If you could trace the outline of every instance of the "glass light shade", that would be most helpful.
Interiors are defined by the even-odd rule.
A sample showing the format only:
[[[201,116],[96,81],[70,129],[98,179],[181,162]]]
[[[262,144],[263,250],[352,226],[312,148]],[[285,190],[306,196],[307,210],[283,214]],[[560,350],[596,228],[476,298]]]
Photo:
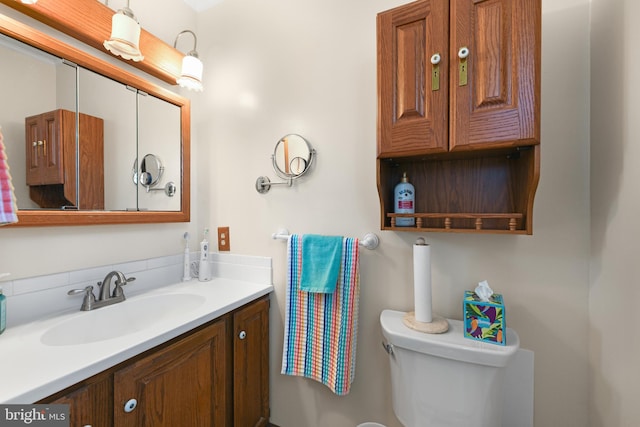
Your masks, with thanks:
[[[26,4],[33,4],[37,3],[37,0],[21,0],[21,3]]]
[[[104,42],[104,47],[116,56],[120,56],[128,60],[132,60],[136,62],[143,60],[144,58],[139,49],[139,43],[141,28],[137,21],[132,17],[127,15],[124,10],[119,10],[112,18],[112,31],[110,40]]]
[[[182,67],[181,76],[177,79],[177,83],[182,87],[199,92],[203,90],[202,80],[203,70],[203,64],[197,56],[193,55],[193,53],[185,55],[182,62]]]

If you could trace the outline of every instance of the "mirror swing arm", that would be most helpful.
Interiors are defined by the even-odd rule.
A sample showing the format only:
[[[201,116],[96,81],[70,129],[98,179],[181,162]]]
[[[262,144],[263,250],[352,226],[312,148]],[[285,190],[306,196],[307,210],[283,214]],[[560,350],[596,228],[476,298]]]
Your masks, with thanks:
[[[307,173],[313,164],[316,155],[316,151],[305,138],[296,134],[288,134],[281,138],[277,143],[275,147],[274,152],[271,156],[273,169],[278,177],[284,180],[280,182],[273,182],[266,176],[259,176],[256,181],[255,186],[257,192],[261,194],[265,194],[275,185],[285,185],[288,187],[292,187],[294,181]],[[293,157],[289,160],[289,153],[293,153]]]

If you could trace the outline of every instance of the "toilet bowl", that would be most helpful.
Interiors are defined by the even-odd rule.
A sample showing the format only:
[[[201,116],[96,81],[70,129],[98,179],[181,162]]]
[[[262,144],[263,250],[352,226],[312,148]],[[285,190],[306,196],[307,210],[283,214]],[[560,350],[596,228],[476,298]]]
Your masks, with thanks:
[[[514,330],[507,328],[506,346],[484,343],[463,337],[463,325],[461,321],[449,320],[449,330],[442,334],[426,334],[406,327],[403,322],[404,312],[385,310],[379,316],[390,362],[393,406],[395,415],[405,427],[465,427],[469,426],[494,427],[503,425],[502,421],[506,368],[519,350],[519,338]]]

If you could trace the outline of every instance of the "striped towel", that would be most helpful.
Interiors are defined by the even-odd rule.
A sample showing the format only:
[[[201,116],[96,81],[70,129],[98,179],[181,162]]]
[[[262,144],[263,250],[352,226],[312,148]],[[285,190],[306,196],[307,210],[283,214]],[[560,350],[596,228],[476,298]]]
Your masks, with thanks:
[[[359,245],[357,238],[344,238],[340,271],[335,293],[312,293],[301,291],[299,287],[302,263],[302,235],[292,235],[288,241],[288,272],[282,369],[282,374],[307,377],[322,383],[338,395],[347,395],[355,373],[359,287]]]
[[[11,177],[9,171],[9,166],[7,162],[1,129],[0,130],[0,225],[14,223],[18,221],[17,214],[17,208],[14,193],[14,189],[11,181]]]

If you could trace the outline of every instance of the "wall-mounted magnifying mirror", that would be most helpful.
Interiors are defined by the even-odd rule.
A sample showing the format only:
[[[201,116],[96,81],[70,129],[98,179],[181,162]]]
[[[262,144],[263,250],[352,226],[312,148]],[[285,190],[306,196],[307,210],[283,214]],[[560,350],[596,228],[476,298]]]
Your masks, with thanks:
[[[154,188],[160,181],[163,175],[165,169],[159,157],[153,154],[147,154],[141,159],[139,171],[137,166],[138,162],[136,158],[134,161],[132,173],[132,179],[135,185],[139,184],[146,188],[146,192],[155,191],[164,191],[167,196],[171,197],[176,193],[177,188],[174,182],[169,182],[162,188]]]
[[[316,152],[305,138],[297,134],[289,134],[282,137],[276,144],[272,158],[272,162],[274,170],[279,177],[286,180],[285,182],[271,182],[267,176],[260,176],[256,182],[256,190],[260,193],[267,193],[272,185],[283,185],[292,186],[294,180],[301,177],[309,171],[313,162]]]

